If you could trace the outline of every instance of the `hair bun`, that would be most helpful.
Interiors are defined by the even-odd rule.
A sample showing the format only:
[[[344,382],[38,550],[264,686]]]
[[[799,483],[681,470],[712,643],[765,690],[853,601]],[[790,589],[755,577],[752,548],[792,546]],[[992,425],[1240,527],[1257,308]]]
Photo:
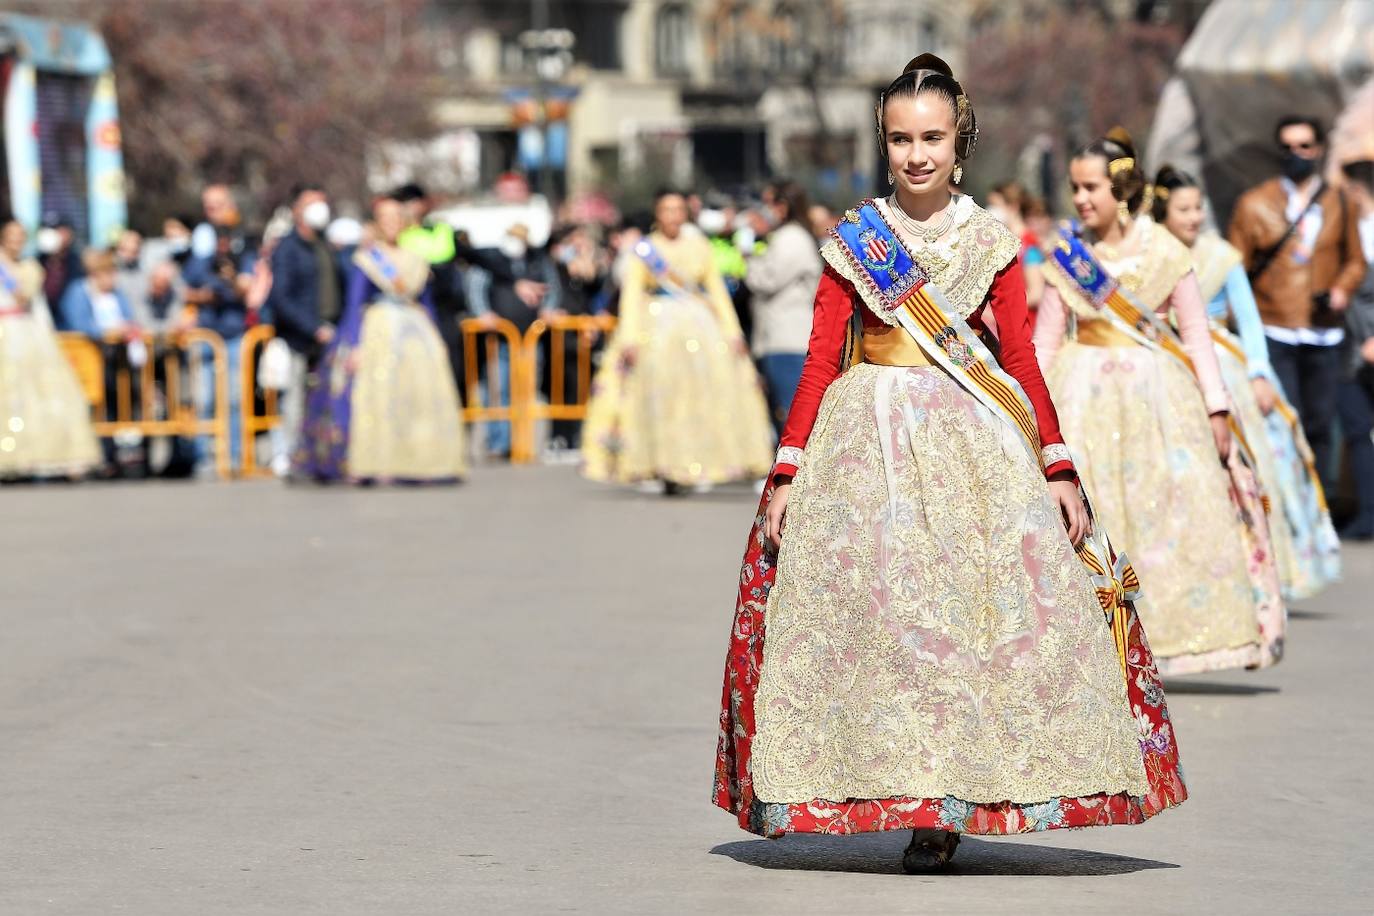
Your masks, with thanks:
[[[1166,163],[1159,168],[1154,179],[1154,184],[1160,186],[1165,186],[1179,178],[1179,171],[1171,164]]]
[[[909,61],[903,71],[904,74],[922,70],[937,72],[953,80],[955,75],[950,65],[937,55],[930,53],[923,53]]]
[[[1118,125],[1113,127],[1105,133],[1105,139],[1114,143],[1122,148],[1128,156],[1135,157],[1136,153],[1136,149],[1135,144],[1129,132],[1123,127]]]

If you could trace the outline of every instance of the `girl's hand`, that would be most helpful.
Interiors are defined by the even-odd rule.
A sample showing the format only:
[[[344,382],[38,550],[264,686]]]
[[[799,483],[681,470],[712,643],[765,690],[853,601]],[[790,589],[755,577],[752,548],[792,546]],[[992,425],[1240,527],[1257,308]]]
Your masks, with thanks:
[[[1278,397],[1277,392],[1269,381],[1262,377],[1257,377],[1251,380],[1252,389],[1258,406],[1264,416],[1270,414],[1276,406]]]
[[[1071,543],[1077,547],[1087,535],[1090,529],[1090,520],[1075,483],[1069,480],[1051,480],[1048,485],[1051,495],[1059,507]]]
[[[791,482],[784,482],[776,485],[765,515],[765,535],[775,549],[779,548],[785,520],[786,509],[791,487]]]
[[[1225,412],[1213,414],[1209,417],[1212,428],[1216,448],[1223,463],[1227,461],[1230,455],[1232,444],[1232,439],[1229,424],[1229,414]]]

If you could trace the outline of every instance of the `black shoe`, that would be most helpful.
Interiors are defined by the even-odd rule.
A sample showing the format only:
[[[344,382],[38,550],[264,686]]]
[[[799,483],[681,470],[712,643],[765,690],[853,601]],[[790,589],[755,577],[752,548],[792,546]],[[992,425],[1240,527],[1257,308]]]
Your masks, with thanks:
[[[903,855],[902,868],[908,874],[924,874],[943,870],[948,867],[960,842],[961,836],[958,832],[931,829],[913,830],[913,836]]]
[[[664,480],[664,497],[677,497],[685,494],[686,488],[681,484],[672,481]]]

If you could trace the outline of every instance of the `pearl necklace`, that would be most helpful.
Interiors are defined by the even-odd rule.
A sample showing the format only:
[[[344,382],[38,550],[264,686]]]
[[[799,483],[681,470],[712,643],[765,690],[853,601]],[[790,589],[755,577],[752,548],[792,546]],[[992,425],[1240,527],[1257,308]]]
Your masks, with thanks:
[[[932,245],[937,242],[952,228],[954,220],[953,209],[954,200],[945,208],[943,218],[933,226],[919,222],[909,215],[901,206],[894,193],[888,199],[891,208],[905,228],[916,236],[927,245]]]

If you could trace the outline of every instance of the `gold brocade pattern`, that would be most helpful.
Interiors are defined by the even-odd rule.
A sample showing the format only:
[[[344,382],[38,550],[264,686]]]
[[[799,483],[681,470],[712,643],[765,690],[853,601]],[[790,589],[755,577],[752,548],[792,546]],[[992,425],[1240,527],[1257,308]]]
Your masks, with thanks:
[[[1187,370],[1170,357],[1141,346],[1119,347],[1086,346],[1068,341],[1046,375],[1065,440],[1073,447],[1078,469],[1114,539],[1129,554],[1143,584],[1146,600],[1138,607],[1160,668],[1172,674],[1259,662],[1259,635],[1242,522],[1228,496],[1231,482],[1220,464],[1197,384]]]
[[[1241,265],[1243,260],[1239,251],[1218,235],[1214,233],[1204,233],[1198,237],[1191,250],[1196,274],[1201,292],[1202,303],[1211,303],[1225,286],[1228,275],[1237,266]]]
[[[710,246],[699,236],[683,235],[672,241],[655,232],[650,239],[683,289],[680,294],[667,294],[641,259],[635,257],[625,275],[619,323],[595,378],[583,433],[583,472],[589,479],[626,483],[655,478],[686,485],[762,477],[773,465],[773,431],[758,374],[745,348],[728,292],[713,264]]]
[[[100,463],[100,453],[90,418],[90,408],[76,375],[60,348],[53,331],[29,312],[0,317],[0,477],[25,476],[65,476],[85,473]]]
[[[938,368],[898,368],[859,364],[831,383],[792,490],[775,585],[769,595],[751,764],[756,794],[763,802],[952,796],[972,802],[1038,802],[1058,797],[1147,790],[1137,726],[1128,706],[1113,638],[1091,586],[1072,550],[1039,468],[1011,429]]]
[[[357,353],[358,367],[351,398],[352,414],[347,463],[351,475],[360,478],[418,480],[448,479],[462,476],[465,471],[464,433],[460,406],[443,341],[420,306],[378,300],[365,309]]]

